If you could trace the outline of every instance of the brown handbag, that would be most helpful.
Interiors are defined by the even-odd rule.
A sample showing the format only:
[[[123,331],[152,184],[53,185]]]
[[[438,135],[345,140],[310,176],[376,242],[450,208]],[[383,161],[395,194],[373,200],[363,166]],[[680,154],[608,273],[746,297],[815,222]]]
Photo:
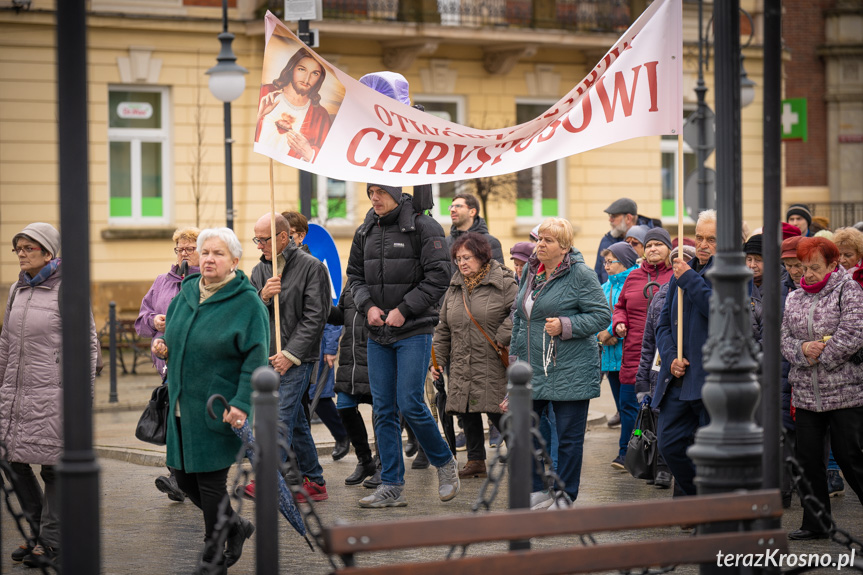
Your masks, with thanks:
[[[505,369],[509,367],[509,350],[507,347],[501,346],[492,340],[472,315],[467,304],[464,289],[462,289],[462,293],[465,310],[473,323],[480,331],[494,349]]]

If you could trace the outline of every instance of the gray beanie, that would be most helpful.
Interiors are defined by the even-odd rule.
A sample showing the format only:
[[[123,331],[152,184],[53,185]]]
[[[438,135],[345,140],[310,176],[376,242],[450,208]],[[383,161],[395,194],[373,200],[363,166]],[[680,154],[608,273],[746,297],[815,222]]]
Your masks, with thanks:
[[[661,242],[668,246],[669,249],[672,249],[672,242],[669,233],[665,229],[661,228],[650,228],[645,235],[644,241],[645,247],[648,242],[653,240]]]
[[[60,249],[60,233],[51,225],[47,223],[37,222],[28,225],[20,232],[13,237],[12,244],[15,248],[18,239],[22,236],[26,236],[31,239],[37,242],[55,258],[58,257]]]
[[[402,195],[402,187],[388,186],[386,185],[369,183],[367,186],[367,194],[370,198],[371,191],[371,187],[379,187],[390,195],[395,201],[398,205],[400,203]]]
[[[647,226],[641,225],[634,225],[629,229],[624,238],[625,239],[631,237],[636,239],[640,244],[645,245],[646,244],[645,235],[648,230]]]
[[[628,269],[634,266],[638,260],[638,256],[634,249],[626,242],[618,242],[613,244],[608,248],[627,270]]]

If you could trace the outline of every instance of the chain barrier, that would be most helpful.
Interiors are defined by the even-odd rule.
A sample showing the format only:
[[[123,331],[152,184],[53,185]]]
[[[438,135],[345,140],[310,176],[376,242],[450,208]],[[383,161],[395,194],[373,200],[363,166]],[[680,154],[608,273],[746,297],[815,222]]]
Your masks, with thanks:
[[[855,563],[847,566],[863,573],[863,542],[852,535],[847,531],[839,527],[830,513],[815,495],[811,485],[804,475],[802,466],[791,452],[791,441],[787,431],[783,430],[783,448],[785,452],[785,464],[791,480],[792,490],[797,492],[800,498],[802,506],[813,515],[824,532],[828,533],[829,539],[850,551],[855,552]],[[814,566],[793,569],[782,572],[795,575],[806,572],[820,567]]]
[[[6,445],[0,442],[0,471],[2,475],[0,479],[0,486],[7,509],[14,521],[17,529],[24,539],[26,545],[32,549],[42,543],[38,535],[34,537],[26,532],[25,523],[32,533],[38,531],[38,526],[30,515],[22,510],[18,512],[12,502],[12,495],[15,494],[16,499],[20,500],[17,495],[16,486],[18,482],[18,476],[14,471],[7,459]],[[39,559],[38,566],[42,574],[50,574],[52,569],[56,573],[61,573],[59,562],[53,561],[43,554]]]

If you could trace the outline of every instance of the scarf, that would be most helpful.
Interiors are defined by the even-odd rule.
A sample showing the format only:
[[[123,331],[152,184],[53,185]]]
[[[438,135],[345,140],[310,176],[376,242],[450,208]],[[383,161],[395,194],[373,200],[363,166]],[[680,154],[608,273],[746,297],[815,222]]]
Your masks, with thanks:
[[[464,284],[469,294],[481,283],[483,279],[487,277],[490,270],[491,265],[490,260],[474,274],[470,276],[464,276]]]
[[[823,279],[812,286],[806,283],[805,277],[801,277],[800,286],[806,293],[815,294],[821,291],[825,287],[829,280],[831,276],[835,271],[835,268],[834,271],[827,273]]]
[[[227,275],[225,279],[219,282],[207,285],[204,284],[203,277],[201,278],[199,283],[200,291],[200,296],[199,303],[202,303],[226,285],[236,277],[236,273],[233,271]]]
[[[54,258],[47,263],[33,278],[24,280],[31,288],[39,285],[44,282],[47,278],[51,276],[60,264],[62,260],[59,258]],[[25,277],[30,275],[25,273]]]

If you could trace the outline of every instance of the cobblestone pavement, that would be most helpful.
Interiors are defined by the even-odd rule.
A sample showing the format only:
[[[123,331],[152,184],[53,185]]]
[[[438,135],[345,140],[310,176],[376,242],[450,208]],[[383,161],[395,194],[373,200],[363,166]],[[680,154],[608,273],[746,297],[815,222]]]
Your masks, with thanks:
[[[203,543],[202,513],[189,502],[173,503],[155,489],[152,481],[163,472],[164,449],[140,443],[132,435],[143,400],[158,381],[154,373],[137,376],[123,377],[118,383],[119,404],[108,405],[107,378],[98,382],[94,421],[95,444],[100,445],[101,515],[101,559],[104,574],[191,574]],[[438,501],[436,470],[406,470],[407,507],[378,510],[359,509],[357,500],[371,492],[361,486],[347,487],[342,480],[355,469],[356,459],[353,454],[335,463],[329,455],[320,455],[330,499],[315,506],[325,525],[338,520],[350,522],[395,520],[406,517],[470,513],[483,479],[463,480],[461,494],[449,504]],[[607,503],[671,497],[670,491],[659,490],[609,467],[617,447],[618,429],[609,429],[600,417],[613,415],[609,391],[604,383],[604,395],[590,406],[596,413],[585,442],[584,467],[578,505],[599,505]],[[280,518],[281,573],[324,574],[332,570],[324,555],[309,550],[306,544],[284,520]],[[833,499],[833,512],[839,524],[857,537],[863,537],[863,508],[849,488],[845,496]],[[12,563],[9,554],[22,540],[4,506],[2,512],[2,544],[0,564],[3,573],[33,572],[24,566]],[[675,527],[623,533],[596,535],[599,542],[636,540],[658,535],[685,541],[689,534]],[[843,548],[828,541],[790,542],[791,552],[842,554]],[[255,536],[247,543],[242,560],[229,571],[234,575],[254,574]],[[398,553],[398,560],[426,561],[443,559],[447,550],[438,548]],[[799,527],[802,511],[797,500],[783,518],[783,528],[790,531]],[[322,425],[314,425],[315,439],[321,438],[320,453],[330,453],[332,441]],[[555,538],[533,542],[540,547],[578,544],[576,538]],[[467,553],[479,555],[507,548],[504,543],[470,547]],[[384,553],[361,559],[360,564],[394,561],[397,556]],[[505,510],[507,489],[503,485],[493,510]],[[241,513],[254,521],[255,502],[244,501]],[[695,573],[697,568],[689,566],[676,570],[683,573]],[[467,458],[462,451],[461,464]]]

